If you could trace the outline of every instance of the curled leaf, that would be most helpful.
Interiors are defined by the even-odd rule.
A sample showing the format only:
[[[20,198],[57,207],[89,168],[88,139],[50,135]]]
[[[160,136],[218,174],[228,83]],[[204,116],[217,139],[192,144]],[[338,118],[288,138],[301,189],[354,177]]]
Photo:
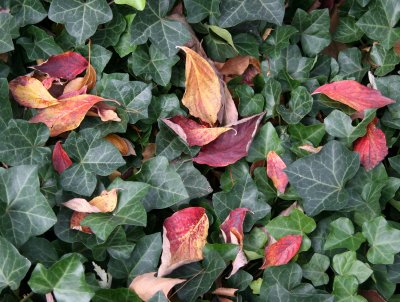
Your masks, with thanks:
[[[327,96],[332,99],[344,104],[358,111],[362,111],[366,109],[376,108],[380,108],[390,104],[395,103],[395,101],[389,98],[384,96],[377,90],[370,88],[359,83],[353,80],[344,80],[327,84],[326,84],[316,89],[312,94],[316,94],[321,93]]]
[[[115,111],[116,108],[112,106],[108,105],[104,103],[96,103],[98,104],[94,105],[88,113],[93,113],[94,116],[98,116],[104,122],[110,121],[114,121],[118,122],[121,121],[121,120]],[[92,112],[94,111],[98,112],[96,113]]]
[[[59,101],[52,96],[44,86],[38,79],[27,76],[20,76],[9,82],[9,87],[12,94],[14,98],[20,105],[31,108],[46,108],[54,105],[59,104]]]
[[[310,144],[305,144],[298,147],[298,148],[314,154],[319,152],[322,148],[322,146],[315,147]]]
[[[80,231],[89,234],[93,234],[92,229],[91,231],[90,227],[80,225],[81,221],[89,214],[86,213],[74,211],[70,219],[70,228],[74,230]]]
[[[178,211],[164,221],[163,230],[163,251],[161,259],[161,264],[158,271],[158,276],[163,276],[168,274],[178,267],[188,263],[198,261],[203,259],[203,247],[205,246],[208,233],[209,221],[204,208],[198,207],[190,207]]]
[[[182,102],[189,110],[190,114],[201,119],[201,120],[210,124],[214,124],[217,120],[217,116],[221,106],[221,88],[219,79],[211,65],[201,56],[194,51],[186,47],[180,47],[186,54],[186,67],[185,72],[186,78],[185,87],[186,87]]]
[[[58,104],[41,110],[38,114],[31,118],[30,122],[35,123],[41,122],[46,124],[50,130],[50,136],[56,136],[64,132],[77,128],[90,108],[97,103],[104,100],[103,98],[93,95],[84,94],[64,99]]]
[[[79,198],[75,198],[63,203],[63,205],[75,211],[85,213],[112,212],[116,208],[118,196],[117,191],[115,188],[109,191],[104,190],[101,195],[94,198],[88,203],[85,199]]]
[[[51,77],[64,79],[71,80],[81,73],[88,67],[88,62],[81,54],[74,52],[69,51],[58,55],[51,56],[48,60],[41,64],[31,67],[34,69],[47,74]]]
[[[367,133],[362,137],[356,140],[354,144],[353,148],[355,152],[359,153],[360,157],[360,161],[367,171],[372,169],[378,165],[386,156],[388,153],[388,148],[385,135],[382,130],[376,127],[376,123],[379,121],[376,117],[373,121],[368,124],[367,129]]]
[[[232,129],[228,127],[216,127],[210,128],[199,124],[194,121],[187,118],[183,116],[176,116],[168,119],[163,119],[163,122],[167,125],[178,135],[190,146],[202,146],[207,144],[214,140],[223,133]]]
[[[114,145],[120,152],[122,156],[136,155],[136,153],[132,144],[130,141],[124,138],[123,138],[116,134],[110,134],[106,136],[105,139]]]
[[[72,165],[72,161],[66,152],[63,148],[60,141],[58,141],[55,145],[52,155],[52,161],[54,169],[60,174],[66,169],[70,166]]]
[[[267,165],[266,169],[268,177],[271,179],[275,187],[280,193],[284,193],[286,187],[288,183],[288,178],[286,174],[283,170],[286,168],[286,164],[283,161],[275,151],[270,151],[267,155]]]
[[[172,288],[176,285],[184,282],[187,280],[183,279],[167,278],[155,277],[155,272],[146,273],[135,277],[129,286],[129,289],[135,292],[143,301],[147,301],[151,299],[158,291],[162,291],[166,297],[167,297]]]
[[[226,296],[230,297],[234,297],[236,296],[235,294],[238,289],[234,288],[230,288],[218,287],[220,288],[216,288],[212,293],[212,294]]]
[[[277,241],[271,245],[267,245],[264,252],[265,257],[264,262],[261,268],[262,269],[272,266],[277,266],[287,264],[296,254],[300,248],[302,241],[302,235],[288,235],[281,238]]]

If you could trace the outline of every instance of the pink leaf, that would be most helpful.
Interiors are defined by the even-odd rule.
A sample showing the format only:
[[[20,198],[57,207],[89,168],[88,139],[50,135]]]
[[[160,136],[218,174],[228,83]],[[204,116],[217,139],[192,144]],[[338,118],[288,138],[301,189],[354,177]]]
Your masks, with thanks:
[[[275,151],[270,151],[267,156],[267,166],[266,168],[268,177],[272,180],[275,187],[280,193],[284,193],[286,187],[288,183],[288,178],[286,174],[283,170],[286,168],[286,164],[283,161]]]

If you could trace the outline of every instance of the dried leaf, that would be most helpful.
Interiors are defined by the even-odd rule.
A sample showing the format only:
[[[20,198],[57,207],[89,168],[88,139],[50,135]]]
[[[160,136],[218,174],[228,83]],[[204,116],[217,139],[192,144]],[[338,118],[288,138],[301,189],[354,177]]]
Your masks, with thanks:
[[[334,100],[344,104],[358,111],[362,111],[366,109],[376,108],[380,108],[390,104],[395,103],[395,101],[382,95],[379,91],[368,87],[361,84],[353,80],[345,80],[336,82],[326,84],[316,89],[312,94],[322,93]]]
[[[63,95],[68,94],[70,94],[77,91],[81,91],[85,86],[85,90],[92,90],[96,83],[96,72],[92,65],[89,63],[86,69],[86,72],[84,77],[78,77],[68,82],[64,89],[63,94]]]
[[[147,144],[142,153],[143,161],[143,162],[148,160],[153,157],[154,157],[156,150],[156,144],[152,143],[148,143],[150,144]]]
[[[116,208],[117,205],[118,195],[117,193],[118,189],[114,188],[109,191],[105,190],[101,193],[101,195],[94,198],[88,203],[91,205],[97,207],[102,213],[111,212]]]
[[[268,177],[271,179],[275,187],[280,193],[284,193],[286,187],[288,183],[288,178],[286,174],[283,170],[286,168],[286,164],[283,161],[275,151],[270,151],[267,155],[267,165],[266,169]]]
[[[91,205],[88,201],[82,198],[75,198],[63,203],[63,205],[77,212],[86,213],[97,213],[101,212],[101,210],[95,206]]]
[[[66,169],[70,166],[72,165],[72,161],[66,152],[63,148],[60,141],[58,141],[55,145],[52,155],[52,161],[54,169],[60,174]]]
[[[228,288],[218,287],[220,288],[216,288],[212,293],[212,294],[217,295],[221,295],[230,297],[234,297],[236,296],[235,294],[238,289],[234,288]]]
[[[54,105],[59,104],[59,101],[52,96],[47,90],[41,82],[35,78],[27,76],[20,76],[9,82],[9,87],[12,94],[14,98],[20,105],[31,108],[46,108]]]
[[[202,147],[197,157],[193,158],[193,161],[200,164],[204,164],[215,167],[223,167],[234,163],[247,155],[250,146],[264,113],[262,113],[241,120],[229,126],[237,131],[229,131],[224,133],[208,145]]]
[[[234,76],[243,75],[248,67],[251,65],[255,67],[259,74],[261,72],[260,63],[258,60],[253,57],[249,56],[237,56],[235,57],[230,59],[225,62],[220,70],[219,70],[222,75],[227,76]]]
[[[88,62],[81,54],[74,52],[69,51],[62,54],[51,56],[48,60],[41,64],[31,67],[34,69],[47,74],[51,77],[64,79],[71,80],[81,73],[88,67]]]
[[[90,227],[85,226],[81,226],[81,221],[89,214],[85,213],[79,212],[74,211],[70,219],[70,228],[74,230],[80,231],[89,234],[93,234],[92,229],[91,231]]]
[[[114,121],[118,122],[121,121],[121,120],[115,111],[116,107],[108,105],[109,104],[103,103],[97,103],[90,109],[92,110],[88,112],[88,115],[91,115],[100,117],[101,121],[105,122],[110,121]],[[96,111],[96,113],[93,112]]]
[[[186,47],[180,47],[186,54],[186,68],[185,72],[186,78],[186,89],[183,97],[182,102],[189,110],[190,114],[201,119],[201,120],[210,124],[214,124],[217,120],[217,115],[221,107],[221,88],[219,79],[214,70],[206,60],[194,51]]]
[[[147,301],[151,299],[158,291],[162,291],[166,297],[167,297],[172,288],[176,285],[182,283],[186,281],[185,279],[163,278],[159,277],[155,277],[155,272],[151,272],[140,275],[133,279],[133,280],[129,286],[129,289],[135,292],[143,301]]]
[[[316,147],[313,146],[309,144],[305,144],[298,147],[298,148],[306,151],[310,153],[316,154],[317,153],[322,149],[322,146]]]
[[[125,156],[136,155],[135,149],[130,141],[124,138],[123,138],[116,134],[110,134],[105,137],[105,139],[114,145],[120,152],[122,156]]]
[[[382,130],[376,127],[378,120],[376,117],[372,122],[368,124],[367,129],[367,133],[362,137],[356,140],[353,147],[354,151],[359,153],[360,157],[360,161],[367,171],[372,169],[375,167],[385,158],[388,153],[388,147],[386,143],[386,139],[385,135]]]
[[[238,112],[235,103],[229,90],[227,87],[226,83],[221,81],[222,89],[222,105],[220,110],[218,114],[218,121],[223,125],[233,124],[237,122],[238,120]]]
[[[267,245],[264,252],[265,257],[264,262],[261,268],[262,269],[272,266],[277,266],[287,264],[296,254],[300,248],[302,241],[302,235],[288,235],[281,238],[277,241],[271,245]]]
[[[100,279],[99,281],[98,279],[98,283],[101,289],[102,288],[107,288],[105,289],[111,288],[112,281],[112,277],[110,273],[108,273],[98,265],[94,262],[92,260],[92,264],[97,275]]]
[[[161,264],[158,271],[158,276],[163,276],[168,274],[178,267],[188,263],[199,261],[203,259],[203,247],[205,246],[208,233],[209,221],[204,208],[198,207],[190,207],[178,211],[164,221],[163,230],[163,251],[161,259]]]
[[[172,118],[162,120],[167,125],[178,135],[190,146],[202,146],[207,144],[214,140],[223,133],[232,129],[228,127],[216,127],[210,128],[199,124],[192,120],[180,115]]]
[[[41,122],[46,124],[50,130],[50,136],[56,136],[64,132],[77,128],[90,108],[97,103],[104,100],[103,98],[93,95],[84,94],[65,99],[64,99],[57,105],[42,109],[38,114],[31,118],[30,122],[35,123]]]

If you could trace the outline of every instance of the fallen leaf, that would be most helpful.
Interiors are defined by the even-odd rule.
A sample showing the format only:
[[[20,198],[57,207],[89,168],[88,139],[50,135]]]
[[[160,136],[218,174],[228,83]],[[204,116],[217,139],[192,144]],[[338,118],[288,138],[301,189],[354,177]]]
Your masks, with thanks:
[[[249,149],[264,113],[262,113],[241,120],[228,126],[236,131],[228,131],[219,136],[216,140],[202,147],[198,155],[193,160],[195,163],[204,164],[214,167],[223,167],[234,163],[247,155]]]
[[[217,295],[221,295],[230,297],[234,297],[236,296],[235,294],[238,289],[234,288],[228,288],[218,287],[220,288],[216,288],[212,293],[212,294]]]
[[[94,270],[99,278],[101,279],[99,280],[97,280],[100,287],[101,288],[107,288],[105,289],[111,288],[112,281],[112,277],[110,273],[108,273],[97,264],[96,263],[92,261],[92,263]]]
[[[280,157],[275,151],[270,151],[267,155],[267,165],[266,167],[267,175],[272,181],[275,187],[280,193],[284,193],[286,187],[288,183],[288,178],[285,172],[283,171],[286,167],[286,165]]]
[[[66,152],[63,148],[60,141],[58,141],[55,145],[52,155],[52,161],[54,169],[60,174],[66,169],[70,166],[72,165],[72,161]]]
[[[277,241],[271,245],[267,245],[264,252],[265,257],[264,262],[261,268],[262,269],[272,266],[277,266],[287,264],[296,254],[300,248],[302,241],[302,235],[288,235],[281,238]]]
[[[218,121],[219,121],[221,125],[226,125],[236,123],[238,120],[238,113],[237,108],[230,92],[225,82],[221,81],[222,89],[221,88],[222,100],[221,104],[222,102],[221,108],[218,114]]]
[[[373,121],[368,124],[367,129],[367,133],[362,137],[357,139],[354,143],[353,150],[360,154],[360,161],[367,171],[372,169],[378,165],[386,156],[388,153],[388,147],[386,143],[386,139],[385,135],[382,130],[376,127],[378,120],[376,117]]]
[[[47,74],[51,77],[64,79],[71,80],[81,73],[88,67],[88,62],[80,53],[69,51],[58,55],[51,56],[48,60],[41,64],[31,67],[34,69]]]
[[[172,118],[166,119],[162,119],[164,123],[168,126],[190,146],[202,146],[207,144],[214,140],[223,133],[232,129],[228,127],[214,127],[210,128],[199,124],[194,121],[183,116],[179,115]]]
[[[162,291],[166,297],[167,297],[172,288],[177,285],[186,281],[185,279],[165,278],[155,277],[155,272],[146,273],[135,277],[129,286],[129,289],[135,292],[143,301],[147,301],[153,297],[158,291]]]
[[[154,157],[156,150],[156,144],[152,143],[148,143],[150,144],[147,144],[142,153],[143,161],[143,162],[148,160],[153,157]]]
[[[14,98],[20,105],[31,108],[46,108],[54,105],[59,104],[59,101],[52,96],[44,86],[38,79],[27,76],[20,76],[9,82],[9,87],[12,94]]]
[[[53,302],[55,301],[53,296],[51,292],[49,294],[48,292],[45,296],[46,300],[46,302]]]
[[[114,145],[120,152],[122,156],[125,156],[136,155],[135,149],[130,141],[124,138],[123,138],[116,134],[110,134],[105,137],[105,139]]]
[[[118,122],[121,121],[121,120],[115,111],[116,108],[107,104],[103,103],[97,103],[90,109],[92,110],[87,113],[93,112],[91,111],[95,111],[97,112],[93,115],[100,117],[100,119],[104,122],[110,121],[114,121]]]
[[[185,85],[186,87],[182,102],[189,110],[190,114],[201,119],[201,120],[210,124],[214,124],[217,120],[217,115],[221,107],[221,90],[219,78],[209,63],[202,57],[194,51],[186,47],[180,47],[186,54],[186,65],[185,70],[186,80]]]
[[[395,101],[382,95],[379,91],[368,87],[361,84],[353,80],[345,80],[336,82],[326,84],[316,89],[312,94],[322,93],[334,100],[344,104],[358,111],[362,111],[366,109],[376,108],[380,108],[390,104],[395,103]]]
[[[239,251],[235,259],[232,264],[232,270],[227,278],[228,278],[235,274],[240,268],[247,264],[247,259],[243,251],[243,240],[244,236],[243,229],[243,224],[246,214],[250,210],[246,208],[238,208],[233,210],[232,210],[228,216],[225,220],[220,226],[222,234],[226,243],[231,243],[239,245],[240,247]]]
[[[199,261],[203,259],[203,247],[205,246],[208,233],[209,221],[204,208],[198,207],[190,207],[178,211],[164,221],[163,230],[163,250],[161,260],[161,264],[158,271],[158,276],[163,276],[168,274],[178,267],[188,263]]]
[[[63,203],[63,205],[75,211],[85,213],[97,213],[101,212],[105,213],[108,212],[112,212],[116,208],[118,197],[117,193],[117,189],[113,188],[115,189],[109,190],[111,191],[104,190],[101,195],[94,198],[89,202],[82,198],[74,198],[68,201]]]
[[[246,70],[249,66],[250,64],[256,67],[259,73],[261,70],[259,61],[253,57],[249,56],[236,56],[236,57],[229,59],[225,62],[220,70],[219,70],[222,75],[227,76],[235,76],[242,75]]]
[[[92,230],[87,226],[81,226],[81,221],[89,214],[85,213],[79,212],[74,211],[70,219],[70,228],[74,230],[80,231],[89,234],[93,234]]]
[[[91,205],[86,199],[80,198],[75,198],[63,203],[63,205],[77,212],[86,213],[97,213],[101,212],[101,210],[95,206]]]
[[[322,149],[322,146],[315,147],[309,144],[305,144],[298,147],[298,148],[306,151],[310,153],[316,154],[317,153]]]
[[[361,290],[360,293],[360,295],[364,297],[368,302],[386,302],[386,300],[375,290]]]
[[[89,63],[86,69],[86,72],[84,77],[79,77],[74,79],[67,83],[67,84],[64,89],[63,94],[63,95],[74,92],[75,91],[79,91],[83,89],[85,86],[85,90],[89,90],[90,91],[95,86],[96,82],[96,72],[92,65]]]
[[[36,115],[30,119],[30,122],[35,123],[41,122],[46,124],[50,130],[50,136],[56,136],[64,132],[77,128],[90,108],[97,103],[104,100],[103,98],[93,95],[85,94],[63,99],[59,104],[43,109]]]

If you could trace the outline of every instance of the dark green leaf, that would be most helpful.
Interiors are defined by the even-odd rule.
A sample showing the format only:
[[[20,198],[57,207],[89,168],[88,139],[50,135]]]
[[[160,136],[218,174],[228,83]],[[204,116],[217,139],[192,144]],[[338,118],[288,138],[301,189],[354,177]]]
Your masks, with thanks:
[[[251,145],[247,158],[246,158],[249,162],[253,162],[259,160],[265,160],[267,155],[269,151],[274,151],[278,153],[282,153],[283,149],[281,145],[281,141],[275,129],[272,124],[268,122],[268,123],[261,127],[260,131],[258,133],[255,137]]]
[[[360,28],[356,25],[356,21],[353,17],[347,16],[343,17],[340,17],[339,22],[339,23],[334,34],[333,35],[333,39],[336,41],[343,43],[350,43],[359,40],[363,35],[363,33]]]
[[[364,236],[359,232],[355,234],[354,228],[353,224],[350,219],[343,217],[337,219],[330,224],[330,230],[324,246],[325,251],[326,250],[340,248],[345,248],[354,251],[356,251],[365,240]]]
[[[315,252],[312,257],[308,263],[302,266],[303,272],[303,277],[309,280],[311,280],[314,286],[320,286],[328,283],[329,281],[329,276],[325,272],[329,267],[330,264],[329,257],[316,253]]]
[[[220,4],[220,0],[184,0],[185,7],[187,12],[187,21],[190,23],[196,23],[200,22],[204,19],[209,16],[211,24],[214,24],[219,17],[220,16],[220,12],[219,8]]]
[[[289,109],[281,105],[277,107],[277,110],[283,119],[285,121],[289,124],[296,124],[300,122],[300,120],[304,118],[306,114],[310,112],[312,108],[313,101],[312,97],[305,87],[300,86],[293,90],[292,92],[290,101],[288,103]]]
[[[93,298],[93,302],[111,302],[115,301],[122,302],[138,302],[142,301],[135,293],[126,288],[119,288],[115,289],[101,289],[97,291],[96,292],[94,297]]]

